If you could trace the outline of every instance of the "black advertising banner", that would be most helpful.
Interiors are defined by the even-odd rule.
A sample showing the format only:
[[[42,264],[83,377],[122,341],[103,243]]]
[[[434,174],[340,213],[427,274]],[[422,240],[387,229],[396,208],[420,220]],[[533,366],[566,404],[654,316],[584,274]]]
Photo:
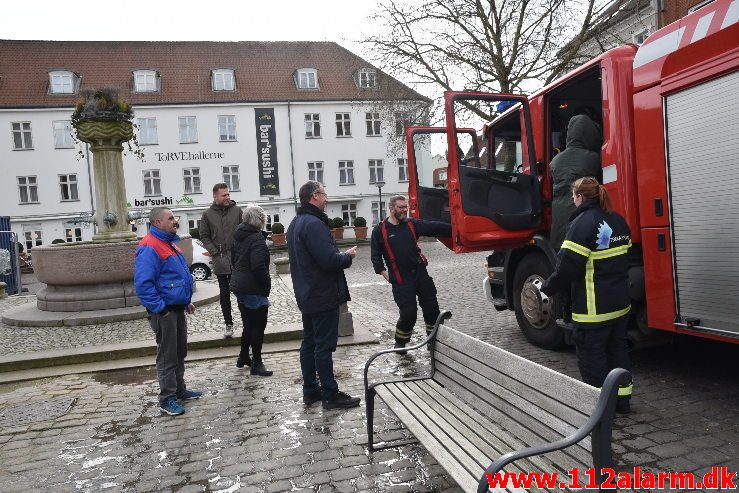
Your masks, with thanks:
[[[279,186],[278,167],[276,147],[275,119],[273,108],[255,108],[256,138],[257,136],[257,150],[259,170],[260,196],[269,195],[280,195]]]

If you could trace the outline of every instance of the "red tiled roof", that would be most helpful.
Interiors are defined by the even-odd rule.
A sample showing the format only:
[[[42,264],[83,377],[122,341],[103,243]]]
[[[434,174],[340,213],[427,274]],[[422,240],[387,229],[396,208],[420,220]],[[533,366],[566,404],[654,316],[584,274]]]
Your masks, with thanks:
[[[378,87],[374,89],[359,89],[353,80],[354,71],[373,66],[334,42],[137,42],[39,41],[0,40],[0,108],[29,107],[71,107],[79,95],[49,95],[49,70],[70,70],[81,77],[80,90],[116,87],[125,99],[134,105],[236,102],[307,101],[336,100],[346,101],[379,100],[428,100],[395,79],[377,70]],[[156,93],[133,93],[133,72],[140,69],[156,69],[161,76],[161,91]],[[213,92],[211,85],[211,70],[227,67],[235,70],[236,90]],[[320,90],[297,90],[293,73],[299,68],[317,68]]]

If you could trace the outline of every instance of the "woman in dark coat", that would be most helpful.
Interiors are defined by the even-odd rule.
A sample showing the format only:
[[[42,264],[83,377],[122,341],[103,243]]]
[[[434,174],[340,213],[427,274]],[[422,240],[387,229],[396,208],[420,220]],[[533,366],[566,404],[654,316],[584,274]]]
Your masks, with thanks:
[[[270,376],[274,373],[266,369],[262,359],[262,348],[270,303],[268,299],[271,289],[271,280],[269,272],[270,254],[262,231],[266,222],[266,216],[262,208],[256,205],[248,204],[243,213],[243,220],[234,233],[232,252],[232,267],[233,271],[230,282],[230,289],[235,295],[238,301],[244,327],[241,342],[241,348],[236,367],[251,366],[251,375]],[[249,355],[250,346],[253,358],[252,360]]]

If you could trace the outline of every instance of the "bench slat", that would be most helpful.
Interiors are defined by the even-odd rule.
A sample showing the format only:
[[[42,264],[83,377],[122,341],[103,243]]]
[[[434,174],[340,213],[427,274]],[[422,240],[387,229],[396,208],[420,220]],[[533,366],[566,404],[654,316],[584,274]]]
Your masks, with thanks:
[[[437,336],[438,340],[444,344],[454,347],[461,353],[474,358],[478,361],[485,362],[491,367],[513,376],[522,383],[537,390],[543,394],[555,393],[561,397],[561,401],[567,405],[584,413],[590,414],[595,406],[599,396],[599,390],[580,381],[550,369],[509,352],[459,332],[445,325],[440,325]]]

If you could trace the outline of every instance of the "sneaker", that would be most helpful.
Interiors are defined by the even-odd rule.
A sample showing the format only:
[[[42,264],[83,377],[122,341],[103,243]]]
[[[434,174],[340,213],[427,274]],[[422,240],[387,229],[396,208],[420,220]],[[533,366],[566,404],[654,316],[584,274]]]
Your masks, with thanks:
[[[184,394],[179,398],[183,400],[192,399],[200,399],[203,395],[204,394],[200,391],[189,389],[187,389]]]
[[[227,338],[232,338],[233,334],[233,325],[231,324],[225,324],[224,333],[224,337]]]
[[[243,357],[240,354],[237,360],[236,366],[239,368],[243,368],[244,366],[251,367],[252,363],[252,361],[249,355],[247,353],[247,355]]]
[[[352,397],[343,392],[339,391],[327,399],[323,399],[322,403],[323,409],[330,409],[341,408],[343,409],[356,407],[360,405],[361,399]]]
[[[319,389],[309,394],[305,394],[303,397],[303,401],[306,406],[309,406],[313,404],[322,400],[321,390]]]
[[[396,341],[394,347],[395,349],[402,348],[406,347],[406,342]],[[407,353],[407,351],[397,351],[397,354],[402,355],[408,354]]]
[[[173,416],[177,415],[181,415],[185,413],[185,409],[178,401],[175,397],[169,397],[165,402],[160,405],[160,411],[169,415]]]

